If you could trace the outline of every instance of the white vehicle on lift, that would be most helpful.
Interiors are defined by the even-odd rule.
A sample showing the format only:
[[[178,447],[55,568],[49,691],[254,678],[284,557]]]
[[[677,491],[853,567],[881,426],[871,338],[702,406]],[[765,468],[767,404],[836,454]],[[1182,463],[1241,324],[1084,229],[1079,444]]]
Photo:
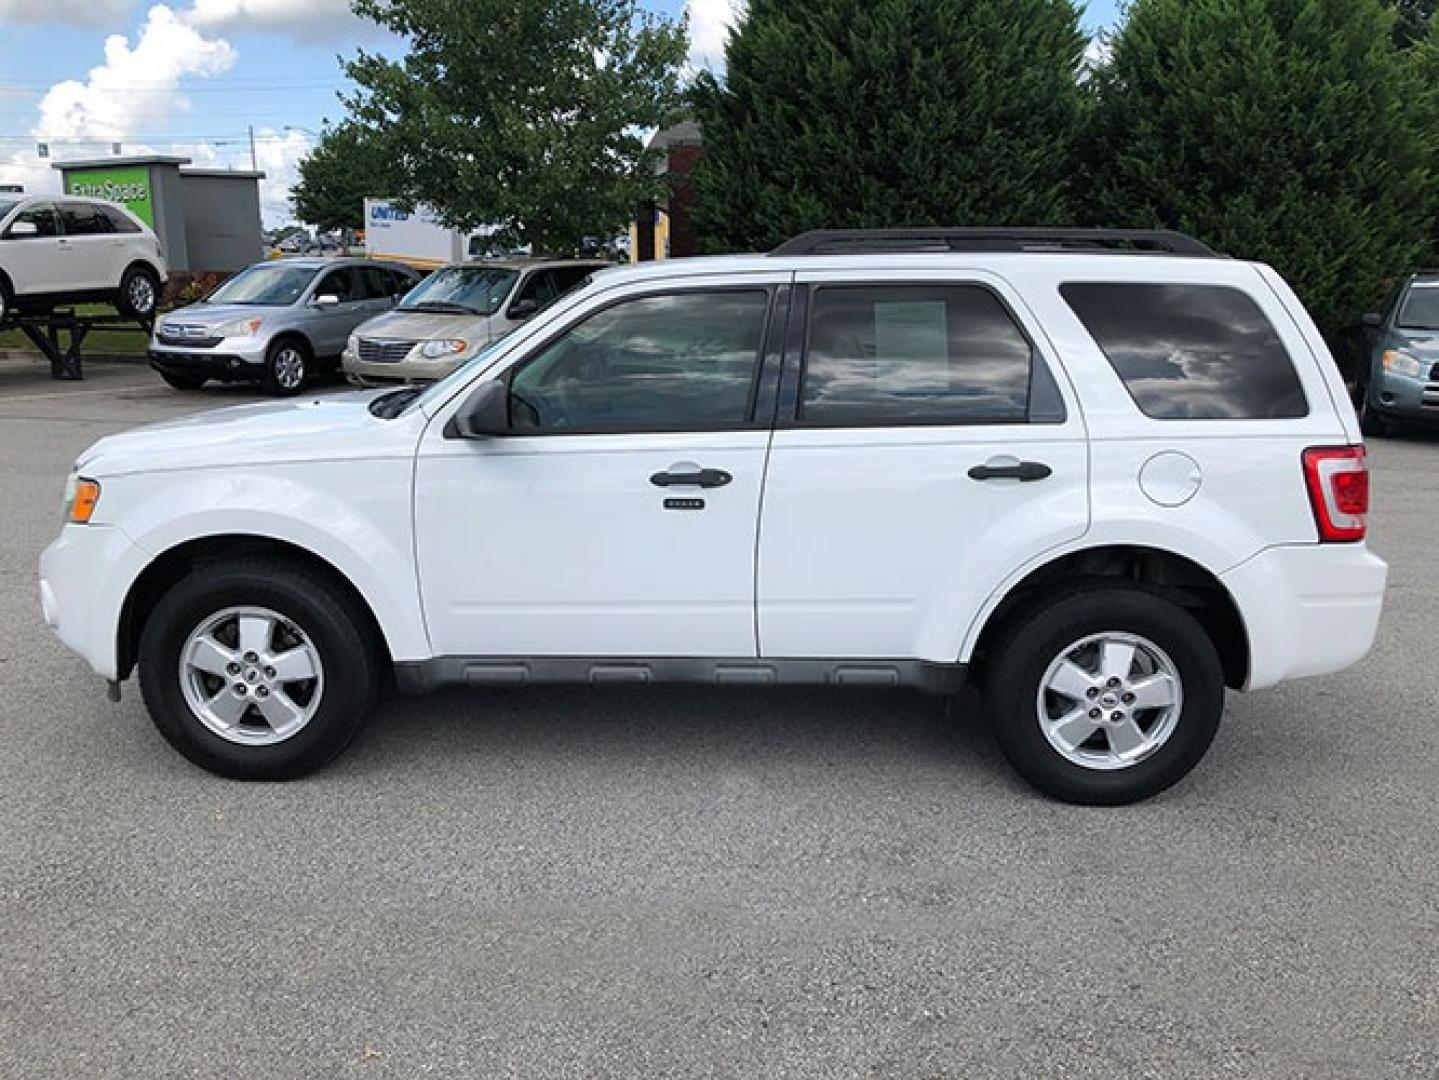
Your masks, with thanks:
[[[1376,634],[1387,569],[1365,546],[1369,475],[1353,409],[1323,340],[1293,293],[1269,267],[1221,258],[1178,234],[936,230],[805,235],[770,256],[682,261],[607,271],[439,384],[383,394],[230,409],[103,439],[76,463],[63,533],[43,556],[41,590],[46,621],[105,679],[118,685],[136,668],[154,722],[179,752],[214,772],[245,779],[293,778],[325,764],[349,743],[389,675],[404,689],[552,681],[917,686],[944,693],[975,678],[1002,749],[1021,774],[1055,797],[1089,803],[1133,802],[1170,786],[1199,762],[1217,729],[1226,693],[1342,670],[1366,655]]]
[[[60,304],[90,301],[112,304],[124,316],[147,320],[154,316],[169,272],[156,234],[125,207],[109,202],[75,196],[30,196],[0,194],[0,321],[17,312],[45,312]]]

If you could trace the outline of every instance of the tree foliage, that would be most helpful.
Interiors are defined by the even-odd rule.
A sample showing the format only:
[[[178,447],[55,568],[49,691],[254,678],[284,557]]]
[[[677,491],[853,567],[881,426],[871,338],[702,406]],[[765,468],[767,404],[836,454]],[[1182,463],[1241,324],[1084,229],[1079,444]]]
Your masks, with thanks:
[[[1085,208],[1094,225],[1175,227],[1192,233],[1233,255],[1271,262],[1293,284],[1332,341],[1377,300],[1385,282],[1423,257],[1432,220],[1436,129],[1429,90],[1419,79],[1418,64],[1396,58],[1389,43],[1393,17],[1379,0],[1136,0],[1113,42],[1113,58],[1093,79],[1097,97],[1084,142]]]
[[[1386,0],[1386,5],[1396,9],[1396,20],[1393,32],[1393,42],[1398,49],[1407,49],[1431,36],[1436,10],[1439,10],[1439,0]]]
[[[393,194],[403,201],[429,203],[450,227],[469,229],[498,224],[510,242],[534,245],[536,251],[573,249],[584,236],[618,229],[632,217],[636,203],[656,192],[659,181],[639,131],[672,122],[682,103],[678,76],[687,48],[684,26],[639,11],[636,0],[355,0],[355,10],[406,41],[406,53],[399,61],[361,50],[344,68],[360,89],[349,103],[358,122],[371,132],[402,181]]]
[[[396,180],[387,167],[387,159],[363,129],[350,121],[324,130],[317,145],[299,165],[299,181],[291,190],[293,210],[298,218],[324,232],[346,229],[360,230],[364,227],[363,204],[365,197],[382,197],[389,194]]]
[[[705,155],[696,172],[696,224],[708,248],[764,250],[803,228],[927,225],[1060,224],[1072,216],[1067,186],[1072,141],[1084,102],[1076,74],[1086,42],[1072,0],[752,0],[727,47],[727,77],[701,74],[694,89],[695,110],[704,127]]]

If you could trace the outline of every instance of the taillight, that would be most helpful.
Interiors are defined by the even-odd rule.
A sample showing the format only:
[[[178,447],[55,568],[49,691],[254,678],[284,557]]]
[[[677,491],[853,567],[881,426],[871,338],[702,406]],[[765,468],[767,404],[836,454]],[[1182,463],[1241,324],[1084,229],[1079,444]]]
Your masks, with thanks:
[[[1321,542],[1356,542],[1365,539],[1370,499],[1369,475],[1365,448],[1361,446],[1310,448],[1303,453],[1303,463],[1307,487]]]

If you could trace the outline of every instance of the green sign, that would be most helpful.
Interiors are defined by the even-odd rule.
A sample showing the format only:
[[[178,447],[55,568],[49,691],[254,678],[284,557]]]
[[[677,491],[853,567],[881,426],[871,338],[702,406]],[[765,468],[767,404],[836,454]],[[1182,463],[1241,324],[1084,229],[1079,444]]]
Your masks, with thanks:
[[[154,213],[149,170],[143,167],[122,167],[72,170],[65,173],[65,186],[67,194],[96,198],[122,204],[153,229]]]

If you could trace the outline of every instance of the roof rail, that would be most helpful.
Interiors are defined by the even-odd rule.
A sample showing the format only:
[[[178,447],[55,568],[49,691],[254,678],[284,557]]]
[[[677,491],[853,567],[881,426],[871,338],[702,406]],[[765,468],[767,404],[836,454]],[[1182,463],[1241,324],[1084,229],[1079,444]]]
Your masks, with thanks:
[[[903,228],[855,230],[815,230],[799,235],[769,253],[775,257],[913,252],[1104,252],[1122,254],[1159,254],[1196,257],[1217,257],[1217,253],[1198,240],[1177,231],[1160,230],[1051,228]]]

